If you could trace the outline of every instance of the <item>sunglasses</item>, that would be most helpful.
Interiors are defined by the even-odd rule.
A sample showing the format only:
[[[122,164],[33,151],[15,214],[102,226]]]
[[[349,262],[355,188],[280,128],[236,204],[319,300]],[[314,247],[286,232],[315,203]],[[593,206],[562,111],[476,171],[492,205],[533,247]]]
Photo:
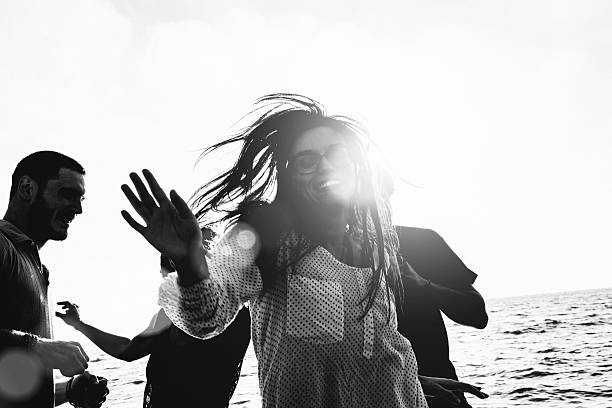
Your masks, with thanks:
[[[289,168],[300,174],[311,174],[317,170],[323,157],[337,169],[346,167],[353,162],[346,147],[340,144],[336,144],[331,146],[323,152],[319,152],[312,150],[305,151],[295,156],[289,160],[288,165]]]

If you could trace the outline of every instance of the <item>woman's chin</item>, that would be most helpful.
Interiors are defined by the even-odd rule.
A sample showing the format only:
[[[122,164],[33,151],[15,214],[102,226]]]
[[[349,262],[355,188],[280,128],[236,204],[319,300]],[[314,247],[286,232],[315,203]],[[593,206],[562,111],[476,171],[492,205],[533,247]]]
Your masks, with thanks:
[[[348,200],[328,199],[330,200],[305,201],[300,204],[300,206],[309,217],[317,217],[323,219],[328,219],[331,217],[336,217],[341,216],[349,207]]]

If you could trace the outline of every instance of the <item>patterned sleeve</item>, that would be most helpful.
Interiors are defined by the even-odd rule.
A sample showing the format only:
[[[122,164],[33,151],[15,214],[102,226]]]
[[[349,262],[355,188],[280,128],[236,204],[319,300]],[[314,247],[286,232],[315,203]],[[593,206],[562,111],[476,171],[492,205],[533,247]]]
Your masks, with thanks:
[[[260,245],[254,231],[240,223],[226,234],[207,257],[208,269],[211,277],[189,287],[183,287],[178,284],[176,273],[170,274],[161,285],[159,291],[159,303],[173,323],[182,330],[195,337],[206,339],[220,334],[234,319],[244,303],[258,296],[264,286],[255,259]]]

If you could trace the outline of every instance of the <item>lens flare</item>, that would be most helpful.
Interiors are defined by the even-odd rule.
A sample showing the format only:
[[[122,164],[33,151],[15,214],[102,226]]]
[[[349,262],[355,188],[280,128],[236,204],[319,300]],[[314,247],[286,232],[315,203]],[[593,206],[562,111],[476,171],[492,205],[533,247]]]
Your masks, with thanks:
[[[2,398],[12,401],[18,401],[23,400],[33,395],[38,389],[42,381],[43,369],[41,362],[36,356],[21,350],[13,349],[6,351],[0,355],[0,394]]]
[[[237,238],[237,242],[239,246],[243,249],[250,249],[254,247],[257,243],[257,239],[256,235],[252,230],[248,229],[243,229],[238,232]]]

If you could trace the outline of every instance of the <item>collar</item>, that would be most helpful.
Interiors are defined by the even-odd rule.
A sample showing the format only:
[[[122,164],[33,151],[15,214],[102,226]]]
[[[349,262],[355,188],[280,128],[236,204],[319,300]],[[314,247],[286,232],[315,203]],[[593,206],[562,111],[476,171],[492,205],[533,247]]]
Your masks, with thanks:
[[[8,239],[12,241],[14,245],[20,245],[25,244],[30,245],[35,244],[33,240],[11,223],[5,220],[0,220],[0,232],[4,234]]]

